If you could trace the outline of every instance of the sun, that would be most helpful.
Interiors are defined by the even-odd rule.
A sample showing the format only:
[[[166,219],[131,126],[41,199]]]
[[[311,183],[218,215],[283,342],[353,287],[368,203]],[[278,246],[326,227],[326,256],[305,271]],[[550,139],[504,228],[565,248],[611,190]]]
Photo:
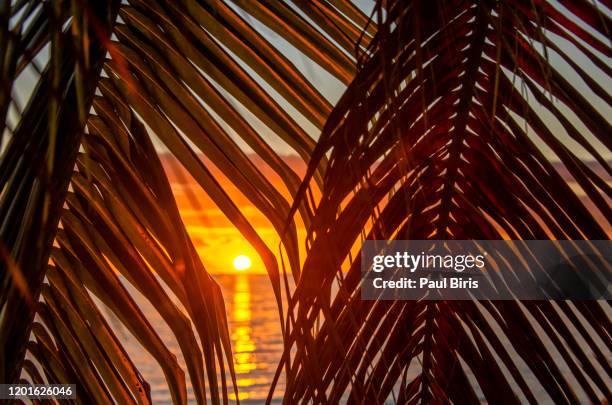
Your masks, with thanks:
[[[243,271],[249,269],[251,266],[251,260],[248,256],[244,255],[239,255],[234,258],[233,263],[234,268],[238,271]]]

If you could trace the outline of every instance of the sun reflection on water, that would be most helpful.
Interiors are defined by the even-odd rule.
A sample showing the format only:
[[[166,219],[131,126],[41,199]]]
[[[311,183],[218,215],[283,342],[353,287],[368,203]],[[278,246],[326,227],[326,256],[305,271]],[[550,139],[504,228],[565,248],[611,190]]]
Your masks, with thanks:
[[[255,348],[255,343],[252,337],[252,332],[251,321],[252,317],[251,306],[251,295],[248,275],[240,274],[235,277],[233,300],[233,309],[234,327],[231,337],[234,348],[234,363],[238,387],[248,387],[253,385],[253,378],[248,376],[250,372],[257,369],[256,359],[254,354]],[[249,398],[249,393],[244,390],[240,390],[239,395],[240,400]]]

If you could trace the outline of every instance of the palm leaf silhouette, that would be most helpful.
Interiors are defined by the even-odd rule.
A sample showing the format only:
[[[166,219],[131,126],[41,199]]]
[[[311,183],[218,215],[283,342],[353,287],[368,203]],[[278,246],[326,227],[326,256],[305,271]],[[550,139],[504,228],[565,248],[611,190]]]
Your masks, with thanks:
[[[290,191],[295,194],[301,180],[248,121],[245,109],[307,161],[316,142],[276,99],[278,93],[315,128],[321,128],[332,106],[284,54],[247,20],[255,18],[343,83],[350,82],[356,67],[351,55],[358,39],[369,41],[372,33],[361,35],[368,20],[353,4],[299,3],[297,8],[284,3],[164,2],[72,2],[43,3],[22,1],[3,6],[3,118],[18,101],[12,100],[13,84],[26,69],[41,70],[38,82],[14,129],[8,126],[2,160],[2,208],[3,296],[2,340],[5,353],[2,381],[19,381],[22,367],[32,380],[41,381],[41,373],[29,359],[24,363],[26,348],[49,382],[73,381],[80,387],[79,396],[84,402],[150,403],[150,390],[107,322],[99,303],[111,311],[160,365],[175,403],[187,402],[186,372],[198,403],[227,401],[231,394],[237,395],[225,310],[219,287],[205,270],[188,236],[151,138],[154,133],[260,254],[269,273],[282,317],[280,279],[277,260],[201,157],[201,153],[271,221],[281,235],[294,274],[300,274],[295,224],[283,231],[291,202],[283,198],[229,135],[233,130],[276,172]],[[151,302],[175,335],[187,367],[185,371],[133,299],[133,288]],[[306,18],[319,18],[321,25],[313,25]]]
[[[611,97],[603,82],[610,80],[609,16],[590,3],[506,2],[439,2],[432,4],[410,1],[388,3],[384,17],[379,9],[378,33],[365,55],[354,80],[328,118],[310,162],[307,176],[294,205],[309,202],[304,196],[320,158],[329,157],[321,194],[308,234],[312,242],[289,311],[296,315],[286,327],[290,343],[285,353],[290,376],[285,398],[289,403],[306,400],[336,402],[343,398],[356,403],[367,397],[379,403],[390,397],[401,403],[479,403],[483,398],[494,403],[538,402],[536,392],[544,391],[556,403],[610,400],[610,324],[607,302],[376,302],[360,300],[360,258],[350,256],[363,239],[608,239],[610,211],[609,161],[610,125],[604,114]],[[560,174],[538,144],[547,146],[587,196],[582,200]],[[579,150],[600,165],[599,175],[578,157]],[[552,354],[557,351],[571,372],[569,378]],[[597,78],[586,72],[601,68]],[[551,59],[563,61],[564,72]],[[591,101],[599,97],[598,109]]]
[[[1,5],[0,49],[3,55],[0,111],[6,124],[0,170],[2,281],[0,332],[4,349],[1,381],[18,382],[24,372],[30,382],[74,382],[79,386],[79,398],[88,403],[150,403],[150,389],[105,318],[106,306],[160,365],[175,403],[187,402],[187,376],[198,403],[227,401],[237,391],[223,299],[216,283],[206,271],[187,234],[152,139],[156,136],[256,250],[265,264],[279,309],[286,349],[277,373],[286,372],[285,402],[435,402],[536,401],[543,389],[554,402],[578,403],[578,389],[591,401],[610,400],[610,348],[608,304],[596,302],[371,302],[359,300],[359,259],[352,256],[362,239],[607,239],[605,218],[610,218],[610,125],[603,112],[609,107],[610,50],[608,5],[579,2],[377,2],[374,22],[350,2],[333,0],[299,1],[95,2],[75,1],[47,2],[18,1]],[[279,235],[296,285],[293,291],[278,264],[286,265],[262,240],[210,169],[213,164],[270,222]],[[262,35],[262,24],[349,88],[333,107],[276,44]],[[135,289],[151,302],[175,335],[186,364],[185,371],[133,299]],[[252,125],[253,116],[309,164],[303,182]],[[229,135],[234,131],[281,179],[295,199],[285,199]],[[21,72],[38,69],[38,82],[22,112],[12,94]],[[555,155],[587,197],[581,198],[559,174],[542,144]],[[301,266],[294,213],[308,229],[308,252]],[[566,376],[546,345],[553,343],[572,375]],[[316,141],[288,106],[322,134]],[[289,297],[289,308],[282,308],[283,283]],[[585,155],[598,164],[597,171],[580,158]],[[17,106],[19,119],[12,120],[9,111]],[[36,60],[47,51],[44,68]],[[313,188],[322,194],[313,203]],[[534,378],[528,381],[522,363]],[[562,61],[562,72],[551,58]]]

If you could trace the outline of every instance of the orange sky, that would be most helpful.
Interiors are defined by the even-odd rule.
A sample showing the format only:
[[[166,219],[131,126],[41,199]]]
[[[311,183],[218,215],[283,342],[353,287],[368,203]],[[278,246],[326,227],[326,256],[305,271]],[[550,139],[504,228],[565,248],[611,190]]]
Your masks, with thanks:
[[[207,270],[211,273],[216,274],[238,272],[233,267],[232,262],[237,255],[246,255],[252,260],[252,266],[247,272],[251,274],[266,274],[266,269],[256,252],[218,208],[204,191],[171,155],[161,153],[160,157],[168,176],[184,222],[198,252]],[[258,211],[245,196],[240,193],[228,180],[221,182],[229,195],[241,211],[250,222],[274,254],[278,252],[279,239],[274,229],[265,216]],[[255,165],[262,173],[283,195],[287,196],[288,192],[282,182],[266,164],[256,156],[250,156]],[[305,165],[298,156],[286,156],[285,160],[296,172],[301,177],[305,170]],[[221,176],[219,170],[213,167],[212,172],[215,177]],[[300,229],[300,235],[305,231]]]

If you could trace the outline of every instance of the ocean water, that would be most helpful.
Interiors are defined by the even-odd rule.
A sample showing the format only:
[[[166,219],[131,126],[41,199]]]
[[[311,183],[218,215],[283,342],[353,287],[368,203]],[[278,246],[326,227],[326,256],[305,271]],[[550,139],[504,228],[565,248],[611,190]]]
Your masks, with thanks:
[[[235,275],[217,275],[215,278],[223,290],[230,331],[240,403],[262,403],[267,397],[270,385],[283,350],[278,311],[267,275],[249,275],[240,273]],[[112,325],[127,351],[144,378],[150,385],[153,404],[172,404],[171,397],[163,373],[152,356],[148,354],[131,334],[116,320]],[[152,305],[130,285],[129,289],[149,321],[155,328],[164,342],[177,357],[180,364],[186,370],[179,346],[173,334],[159,314],[153,309]],[[273,402],[280,402],[284,391],[284,378],[282,373],[274,393]],[[189,403],[196,403],[188,378],[186,373]]]
[[[278,309],[269,279],[267,275],[254,275],[238,274],[219,276],[215,277],[221,286],[225,297],[232,344],[233,348],[235,368],[240,401],[244,403],[254,402],[259,403],[267,398],[270,386],[282,355],[283,346]],[[280,402],[285,388],[284,376],[281,372],[273,399]]]

